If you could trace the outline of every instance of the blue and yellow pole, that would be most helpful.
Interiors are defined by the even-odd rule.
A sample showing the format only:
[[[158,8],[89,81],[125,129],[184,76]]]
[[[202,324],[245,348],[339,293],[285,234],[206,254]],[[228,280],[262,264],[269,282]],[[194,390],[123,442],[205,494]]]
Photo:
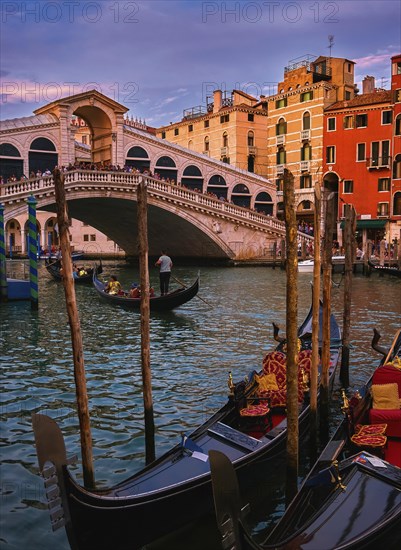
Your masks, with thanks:
[[[5,242],[4,219],[4,205],[0,203],[0,301],[5,302],[8,298],[7,282],[6,265],[6,251]]]
[[[29,245],[29,255],[30,275],[31,305],[32,309],[38,309],[38,271],[37,266],[38,262],[37,255],[37,231],[36,208],[37,200],[31,195],[28,199],[28,211]]]

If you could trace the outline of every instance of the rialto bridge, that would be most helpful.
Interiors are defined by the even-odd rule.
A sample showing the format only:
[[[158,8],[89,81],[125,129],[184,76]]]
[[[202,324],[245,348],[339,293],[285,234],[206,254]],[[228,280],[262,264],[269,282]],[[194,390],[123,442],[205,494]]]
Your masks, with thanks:
[[[65,186],[70,216],[95,227],[117,242],[130,255],[135,256],[137,252],[137,187],[141,177],[146,181],[148,202],[149,255],[156,255],[166,246],[174,257],[246,260],[246,259],[270,257],[273,242],[285,238],[285,228],[282,222],[273,217],[247,209],[213,197],[143,175],[119,172],[101,172],[77,170],[65,173]],[[53,176],[33,180],[4,184],[0,188],[0,200],[5,206],[5,223],[27,213],[27,199],[31,194],[37,199],[37,210],[55,211],[55,194]]]
[[[259,176],[155,137],[150,127],[135,124],[123,117],[129,109],[96,91],[91,91],[58,100],[36,110],[34,116],[8,120],[0,122],[0,172],[5,183],[0,184],[0,202],[4,204],[6,238],[14,219],[21,233],[19,237],[23,254],[26,244],[27,197],[32,194],[37,200],[37,210],[55,212],[55,199],[53,178],[40,175],[56,166],[65,168],[65,183],[70,217],[96,228],[118,244],[129,256],[137,253],[136,189],[140,177],[146,178],[148,193],[149,255],[157,255],[161,248],[167,248],[174,257],[242,260],[269,256],[273,243],[283,238],[285,234],[284,224],[275,217],[277,200],[275,184]],[[84,121],[89,133],[87,145],[78,140],[80,128],[75,124],[78,119]],[[43,226],[40,230],[42,243],[48,243]]]

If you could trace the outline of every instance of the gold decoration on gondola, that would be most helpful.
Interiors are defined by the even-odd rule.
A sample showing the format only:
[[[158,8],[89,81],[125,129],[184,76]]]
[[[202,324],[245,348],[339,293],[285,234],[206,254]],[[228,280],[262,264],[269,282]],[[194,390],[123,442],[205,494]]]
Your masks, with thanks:
[[[234,394],[235,385],[233,381],[232,373],[233,372],[229,371],[227,385],[228,383],[229,393],[230,391],[229,395],[231,396],[235,395]]]
[[[345,390],[344,388],[341,388],[341,395],[343,400],[343,404],[341,407],[341,409],[344,415],[349,409],[349,401],[346,395]]]
[[[335,489],[340,489],[344,492],[345,491],[347,487],[342,483],[342,479],[339,470],[339,464],[337,460],[336,460],[334,461],[333,461],[332,465],[334,468],[336,476],[336,481],[337,483]]]

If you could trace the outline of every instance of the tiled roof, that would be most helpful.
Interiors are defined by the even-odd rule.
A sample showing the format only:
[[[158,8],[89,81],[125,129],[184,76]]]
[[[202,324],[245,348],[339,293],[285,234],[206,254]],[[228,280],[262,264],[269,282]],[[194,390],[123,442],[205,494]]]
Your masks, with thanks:
[[[352,100],[345,100],[337,102],[332,105],[325,110],[327,111],[338,110],[342,109],[355,108],[361,106],[366,106],[371,105],[392,102],[392,92],[389,90],[385,90],[383,91],[378,91],[355,96]]]

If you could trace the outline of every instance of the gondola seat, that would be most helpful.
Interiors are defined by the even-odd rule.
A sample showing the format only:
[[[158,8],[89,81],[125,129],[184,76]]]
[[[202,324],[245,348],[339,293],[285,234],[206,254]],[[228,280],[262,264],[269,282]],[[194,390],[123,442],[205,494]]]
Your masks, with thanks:
[[[400,407],[401,385],[401,370],[390,363],[376,369],[372,379],[372,385],[373,403],[369,413],[370,424],[376,424],[387,423],[387,428],[386,435],[392,437],[401,437],[401,411]]]

